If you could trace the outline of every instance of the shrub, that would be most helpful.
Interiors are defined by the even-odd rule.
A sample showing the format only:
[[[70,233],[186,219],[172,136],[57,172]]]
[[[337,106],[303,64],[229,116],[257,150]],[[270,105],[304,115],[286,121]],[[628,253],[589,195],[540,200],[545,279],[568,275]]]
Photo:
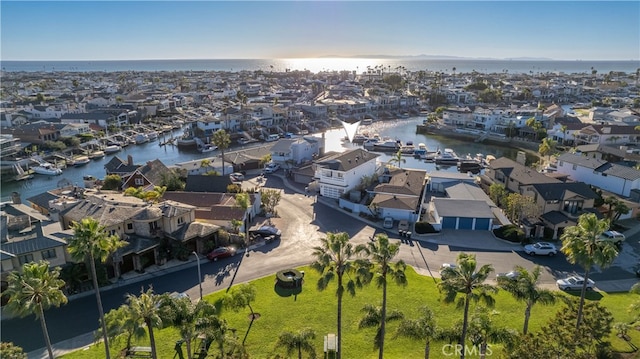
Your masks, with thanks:
[[[304,277],[304,273],[299,271],[295,269],[286,269],[276,273],[277,283],[280,287],[289,288],[301,286],[303,277]]]
[[[416,222],[414,228],[416,233],[421,234],[434,233],[438,233],[430,223],[426,222],[422,221],[424,222]]]
[[[524,231],[515,225],[511,224],[512,225],[506,225],[493,230],[494,235],[499,238],[504,239],[508,241],[518,243],[522,242],[525,238]]]

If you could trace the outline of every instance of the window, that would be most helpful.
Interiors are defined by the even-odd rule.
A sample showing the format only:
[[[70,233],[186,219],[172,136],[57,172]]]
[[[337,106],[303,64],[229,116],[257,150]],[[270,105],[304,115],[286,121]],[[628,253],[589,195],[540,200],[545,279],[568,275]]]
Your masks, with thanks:
[[[177,221],[178,225],[183,224],[185,222],[183,218],[184,217],[179,217]]]
[[[55,249],[49,249],[45,251],[40,252],[43,259],[46,259],[57,258],[57,255]]]
[[[577,212],[582,210],[583,205],[583,201],[564,201],[564,211],[572,214],[576,214]]]
[[[109,231],[109,235],[112,236],[116,234],[116,231],[117,230],[113,229]]]
[[[140,186],[144,185],[144,183],[143,179],[138,177],[139,178],[135,178],[134,183],[136,186]]]
[[[128,223],[127,226],[127,230],[133,230],[133,223]]]
[[[19,257],[19,261],[20,265],[23,265],[27,263],[32,262],[34,261],[33,256],[33,254],[27,254]]]

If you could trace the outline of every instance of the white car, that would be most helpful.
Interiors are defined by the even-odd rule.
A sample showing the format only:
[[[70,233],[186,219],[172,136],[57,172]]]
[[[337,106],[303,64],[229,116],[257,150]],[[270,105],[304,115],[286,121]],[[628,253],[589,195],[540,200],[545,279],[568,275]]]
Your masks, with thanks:
[[[557,248],[553,244],[546,242],[538,242],[538,243],[527,245],[524,248],[525,253],[529,255],[544,255],[553,256],[557,254]]]
[[[564,290],[581,290],[583,286],[584,282],[584,278],[579,276],[573,276],[563,279],[557,280],[556,283],[559,289]],[[593,290],[595,283],[592,279],[588,279],[587,284],[587,290]]]
[[[611,242],[615,244],[616,245],[621,245],[624,240],[626,239],[624,234],[621,233],[617,231],[610,230],[602,233],[599,239],[600,241],[607,242]]]
[[[264,170],[264,173],[270,174],[275,172],[280,169],[280,165],[276,163],[271,163],[267,165]]]
[[[495,276],[498,278],[505,277],[503,278],[513,279],[517,279],[520,273],[519,272],[514,270],[506,273],[499,273]]]
[[[452,263],[443,263],[441,267],[440,266],[440,271],[441,273],[444,269],[449,268],[453,269],[457,268],[457,265]]]
[[[237,173],[232,173],[230,176],[231,181],[234,182],[240,182],[244,181],[244,176],[242,173],[236,172]]]
[[[387,229],[389,229],[393,227],[393,218],[389,217],[385,217],[383,221],[383,227]]]

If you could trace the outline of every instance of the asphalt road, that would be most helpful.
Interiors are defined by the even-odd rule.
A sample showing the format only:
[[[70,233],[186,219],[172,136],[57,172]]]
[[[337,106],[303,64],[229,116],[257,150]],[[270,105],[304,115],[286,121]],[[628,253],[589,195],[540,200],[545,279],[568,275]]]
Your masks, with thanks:
[[[331,231],[343,231],[349,234],[354,244],[365,243],[380,230],[346,214],[335,208],[316,201],[314,197],[308,197],[285,188],[278,209],[278,216],[272,222],[283,231],[282,239],[253,250],[246,254],[212,262],[203,259],[201,269],[204,279],[202,285],[204,294],[228,288],[233,285],[271,274],[282,269],[309,264],[312,260],[312,250],[324,233]],[[558,278],[581,270],[569,264],[561,254],[554,257],[530,257],[520,251],[503,250],[503,251],[470,249],[460,246],[413,241],[404,241],[398,257],[422,273],[436,275],[442,263],[453,262],[461,251],[476,253],[479,264],[492,264],[496,273],[510,271],[516,264],[531,269],[537,263],[545,269],[541,281],[544,285],[552,286]],[[95,296],[92,295],[72,300],[65,306],[48,310],[45,315],[51,339],[55,343],[93,331],[98,327],[98,315]],[[131,284],[125,284],[101,293],[105,312],[122,305],[128,293],[136,294],[150,286],[158,293],[177,291],[186,292],[193,298],[198,298],[197,274],[192,266],[175,272],[147,279]],[[1,340],[7,342],[12,342],[29,352],[45,346],[38,320],[31,316],[26,318],[5,319],[1,323]],[[621,264],[603,271],[595,271],[592,277],[595,281],[609,279],[633,277],[628,262],[636,258],[638,238],[627,239]],[[275,188],[284,188],[282,181],[278,177],[270,176],[264,185]],[[396,234],[388,233],[390,237],[400,239]]]

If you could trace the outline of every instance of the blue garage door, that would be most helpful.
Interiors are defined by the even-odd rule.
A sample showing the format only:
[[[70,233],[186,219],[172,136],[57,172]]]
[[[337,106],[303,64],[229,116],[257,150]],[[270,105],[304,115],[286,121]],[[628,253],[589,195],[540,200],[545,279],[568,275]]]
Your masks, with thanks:
[[[490,220],[487,218],[478,218],[476,219],[475,230],[489,230],[489,228]]]
[[[466,229],[468,230],[473,229],[473,218],[468,218],[460,217],[459,220],[459,224],[458,229]]]
[[[455,229],[456,227],[456,217],[444,217],[442,223],[442,228],[445,229]]]

